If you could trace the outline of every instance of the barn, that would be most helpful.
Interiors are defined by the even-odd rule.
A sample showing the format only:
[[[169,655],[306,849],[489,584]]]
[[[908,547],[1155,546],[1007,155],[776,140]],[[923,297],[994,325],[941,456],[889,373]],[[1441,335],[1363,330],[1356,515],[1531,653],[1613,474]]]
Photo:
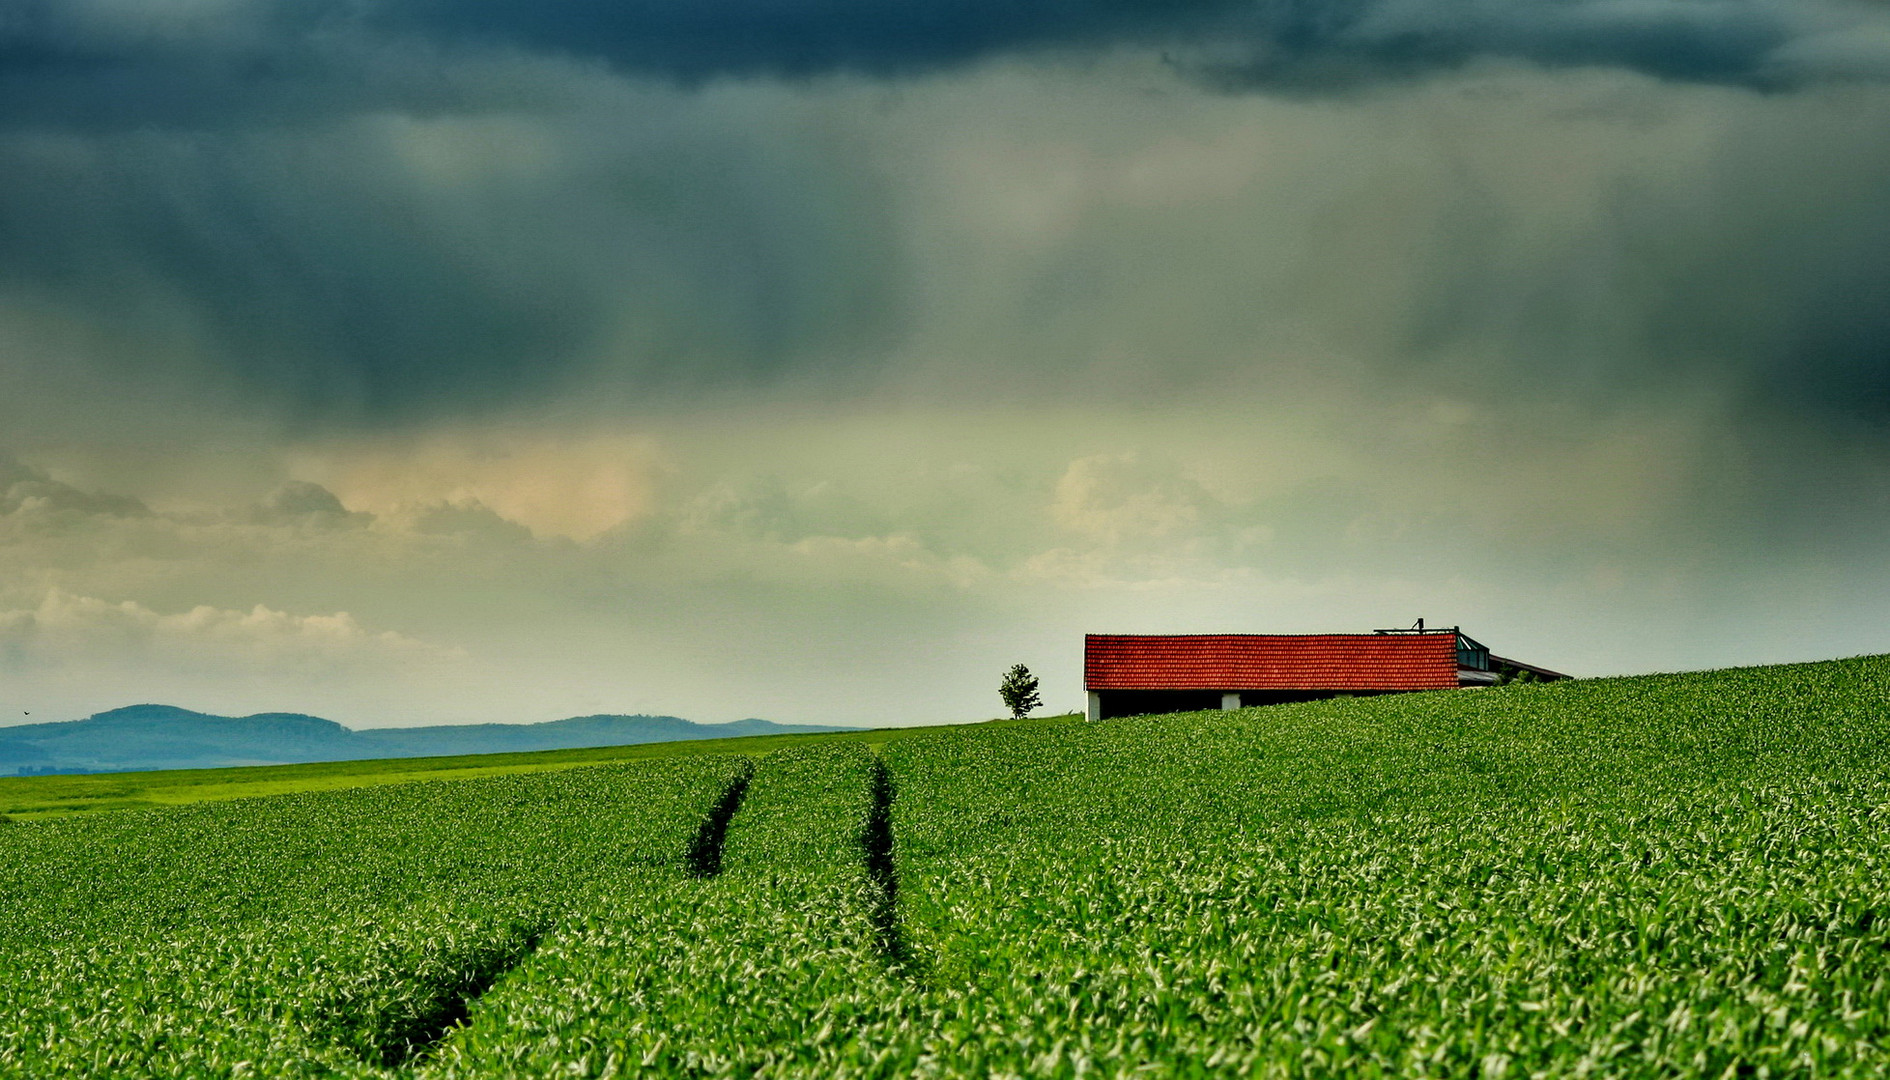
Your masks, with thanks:
[[[1328,698],[1493,685],[1518,678],[1547,682],[1568,677],[1554,671],[1497,656],[1455,627],[1439,629],[1379,630],[1366,633],[1291,635],[1268,634],[1086,635],[1084,668],[1088,719],[1221,708],[1226,709]]]

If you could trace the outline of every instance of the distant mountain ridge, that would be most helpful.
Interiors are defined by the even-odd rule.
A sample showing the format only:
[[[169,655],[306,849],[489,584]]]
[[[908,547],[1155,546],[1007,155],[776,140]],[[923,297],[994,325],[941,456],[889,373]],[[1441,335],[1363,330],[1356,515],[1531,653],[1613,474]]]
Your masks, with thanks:
[[[355,730],[319,717],[290,713],[264,713],[241,717],[222,717],[166,705],[146,704],[110,710],[81,720],[0,727],[0,775],[63,772],[113,772],[300,763],[393,757],[413,757],[571,749],[770,734],[854,730],[840,726],[779,724],[754,718],[721,724],[702,724],[671,716],[595,715],[531,724],[479,724]]]

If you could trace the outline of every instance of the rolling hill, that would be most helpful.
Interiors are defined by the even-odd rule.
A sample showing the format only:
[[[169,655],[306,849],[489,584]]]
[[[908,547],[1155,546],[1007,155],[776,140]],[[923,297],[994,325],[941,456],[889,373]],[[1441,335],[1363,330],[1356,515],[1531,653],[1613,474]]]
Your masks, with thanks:
[[[355,730],[319,717],[290,713],[265,713],[242,717],[216,716],[165,705],[146,704],[114,709],[82,720],[0,727],[0,775],[180,769],[559,750],[756,735],[850,730],[831,726],[778,724],[756,718],[721,724],[702,724],[671,716],[596,715],[532,724],[479,724]]]
[[[1882,1007],[1890,932],[1890,656],[1810,664],[1445,691],[1089,722],[1067,718],[652,747],[638,759],[542,770],[0,822],[0,1077],[243,1076],[463,1080],[548,1076],[855,1078],[1111,1077],[1878,1077],[1890,1069],[1890,1011]],[[46,777],[44,783],[115,784],[117,777]]]

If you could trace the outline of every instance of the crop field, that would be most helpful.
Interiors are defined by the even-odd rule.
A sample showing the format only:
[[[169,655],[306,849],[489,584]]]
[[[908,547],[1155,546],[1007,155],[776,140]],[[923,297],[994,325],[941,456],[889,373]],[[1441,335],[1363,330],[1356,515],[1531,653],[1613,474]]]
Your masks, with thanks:
[[[823,742],[867,742],[880,745],[931,730],[906,728],[816,734],[781,734],[638,744],[614,747],[434,757],[379,759],[207,769],[0,777],[0,814],[24,821],[101,810],[143,809],[229,799],[447,779],[466,779],[703,754],[760,755],[784,746]],[[996,721],[993,727],[1032,727],[1074,720],[1077,715]]]
[[[1890,658],[1828,663],[1410,695],[1114,721],[956,727],[881,740],[788,740],[748,754],[685,753],[615,764],[0,823],[0,1074],[8,1076],[784,1076],[1864,1077],[1890,1072]]]

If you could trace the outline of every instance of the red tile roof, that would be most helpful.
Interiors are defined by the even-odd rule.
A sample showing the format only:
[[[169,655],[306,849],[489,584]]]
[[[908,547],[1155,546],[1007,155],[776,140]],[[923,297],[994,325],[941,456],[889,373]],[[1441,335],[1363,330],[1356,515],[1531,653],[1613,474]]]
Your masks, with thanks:
[[[1298,690],[1381,691],[1455,688],[1458,684],[1456,633],[1288,635],[1087,635],[1085,645],[1085,687],[1090,690]]]

